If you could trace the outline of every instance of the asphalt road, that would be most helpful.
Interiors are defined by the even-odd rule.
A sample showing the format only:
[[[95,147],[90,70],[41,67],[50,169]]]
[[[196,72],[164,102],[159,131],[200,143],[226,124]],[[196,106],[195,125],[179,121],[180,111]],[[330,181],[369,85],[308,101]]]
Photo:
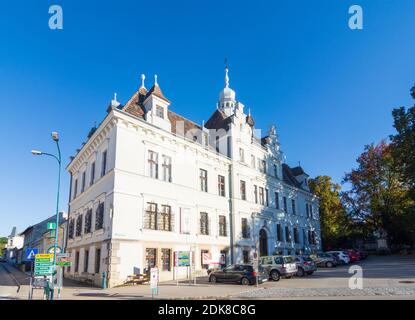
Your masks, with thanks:
[[[13,299],[16,297],[18,288],[19,288],[18,284],[9,270],[10,266],[9,266],[5,263],[0,263],[0,300],[7,299]]]

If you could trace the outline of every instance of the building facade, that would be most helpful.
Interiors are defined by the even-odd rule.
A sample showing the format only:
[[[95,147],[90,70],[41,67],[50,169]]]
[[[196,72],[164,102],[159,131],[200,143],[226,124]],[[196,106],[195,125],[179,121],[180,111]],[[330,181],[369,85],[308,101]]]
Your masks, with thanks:
[[[212,264],[246,263],[252,261],[255,252],[259,255],[307,253],[321,249],[318,204],[308,187],[308,176],[301,167],[290,168],[285,162],[275,127],[270,128],[267,135],[262,137],[255,128],[254,118],[237,99],[229,84],[228,68],[226,69],[224,89],[220,93],[216,109],[206,123],[199,125],[170,110],[170,102],[163,94],[155,76],[155,82],[151,89],[146,89],[143,75],[141,86],[123,106],[114,98],[107,109],[108,114],[99,126],[91,130],[86,141],[71,160],[67,168],[71,177],[67,250],[71,254],[72,266],[65,271],[67,277],[101,284],[102,275],[106,277],[109,287],[123,283],[129,275],[144,272],[155,265],[159,268],[161,281],[186,277],[188,270],[175,266],[174,261],[178,251],[190,251],[195,271],[205,269]]]
[[[13,227],[11,234],[9,235],[7,239],[7,243],[5,247],[5,259],[10,263],[16,263],[18,258],[18,251],[23,247],[23,243],[24,237],[16,233],[16,227]]]

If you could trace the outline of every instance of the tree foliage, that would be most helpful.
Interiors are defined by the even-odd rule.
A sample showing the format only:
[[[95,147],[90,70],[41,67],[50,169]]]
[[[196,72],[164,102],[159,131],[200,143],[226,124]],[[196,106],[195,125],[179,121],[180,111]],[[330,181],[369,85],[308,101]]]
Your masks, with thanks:
[[[357,159],[358,167],[345,175],[344,182],[350,184],[350,190],[343,193],[343,200],[355,224],[360,224],[364,235],[371,235],[375,232],[382,230],[386,231],[388,239],[390,244],[408,244],[413,243],[413,229],[414,223],[412,211],[413,202],[408,195],[409,190],[406,185],[402,183],[400,174],[396,167],[396,163],[393,156],[392,150],[392,146],[383,141],[377,145],[372,144],[365,147],[364,151]]]
[[[327,176],[319,176],[309,181],[310,188],[313,194],[315,194],[319,199],[320,226],[323,245],[327,248],[331,248],[338,247],[346,238],[349,232],[348,228],[350,222],[345,210],[341,201],[340,195],[341,185],[332,182],[331,177]]]

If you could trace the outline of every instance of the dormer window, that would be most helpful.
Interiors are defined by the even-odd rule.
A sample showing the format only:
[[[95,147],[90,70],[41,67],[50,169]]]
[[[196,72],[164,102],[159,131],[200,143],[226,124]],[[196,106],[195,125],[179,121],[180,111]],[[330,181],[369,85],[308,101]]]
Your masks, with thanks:
[[[156,108],[156,116],[160,118],[164,119],[164,108],[160,106],[157,105]]]

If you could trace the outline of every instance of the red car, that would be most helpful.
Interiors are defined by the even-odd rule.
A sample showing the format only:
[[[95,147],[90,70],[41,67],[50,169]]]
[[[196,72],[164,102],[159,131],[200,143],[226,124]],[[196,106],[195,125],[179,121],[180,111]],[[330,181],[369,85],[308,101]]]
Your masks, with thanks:
[[[350,259],[351,264],[353,262],[359,261],[361,258],[359,253],[353,250],[346,250],[347,253]]]

